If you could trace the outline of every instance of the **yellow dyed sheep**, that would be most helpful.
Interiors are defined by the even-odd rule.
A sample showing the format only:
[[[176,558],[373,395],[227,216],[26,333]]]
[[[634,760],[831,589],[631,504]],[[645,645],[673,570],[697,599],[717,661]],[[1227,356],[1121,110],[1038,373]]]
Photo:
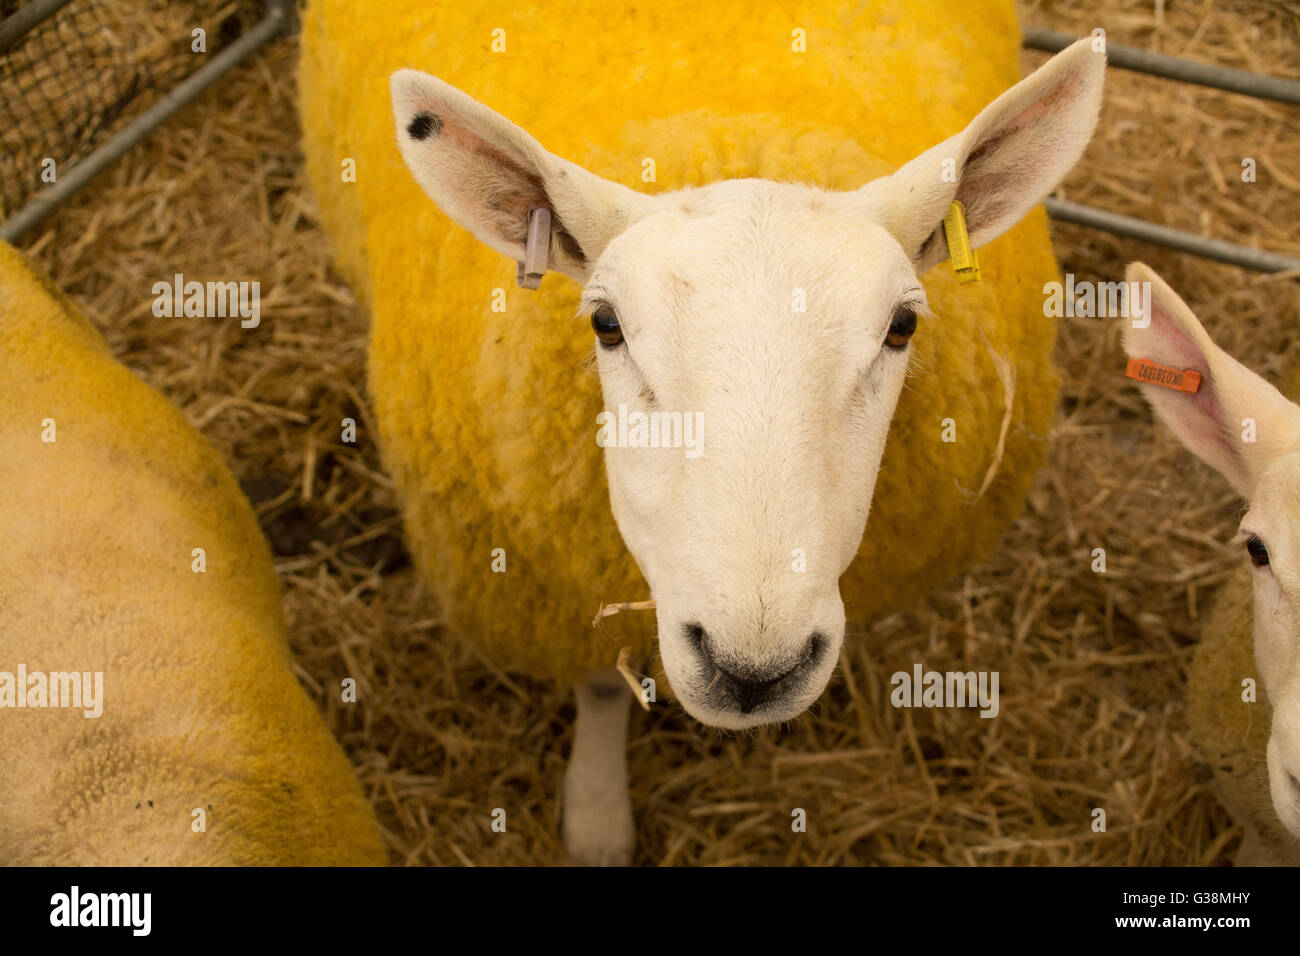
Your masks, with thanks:
[[[1246,832],[1238,863],[1300,864],[1300,644],[1300,507],[1300,409],[1270,384],[1219,348],[1184,301],[1150,267],[1134,262],[1126,274],[1130,289],[1149,289],[1142,308],[1123,326],[1124,346],[1130,358],[1128,370],[1158,416],[1190,451],[1220,472],[1249,503],[1239,531],[1248,559],[1220,594],[1206,622],[1189,674],[1189,720],[1193,738],[1213,767],[1218,794]]]
[[[250,506],[220,457],[173,407],[112,358],[104,341],[72,304],[13,248],[0,243],[0,524],[6,529],[0,544],[0,863],[23,865],[379,865],[388,860],[378,829],[343,753],[291,672],[277,585],[269,553]]]
[[[451,621],[503,666],[574,682],[610,665],[624,643],[646,657],[656,648],[632,614],[593,634],[587,621],[601,602],[648,596],[657,602],[658,650],[674,696],[688,712],[714,727],[741,728],[793,718],[819,696],[835,666],[848,608],[856,621],[902,607],[985,552],[1015,512],[1042,457],[1057,389],[1042,288],[1057,276],[1040,201],[1079,158],[1097,119],[1105,55],[1078,43],[1014,89],[1020,32],[1009,3],[725,5],[700,18],[694,6],[655,3],[616,11],[594,2],[509,7],[394,2],[380,16],[351,4],[316,0],[304,16],[301,88],[308,166],[343,268],[372,310],[370,380],[386,459],[403,499],[411,545]],[[607,672],[580,690],[575,747],[566,784],[566,842],[577,859],[624,860],[631,840],[620,752],[626,701]],[[949,265],[943,219],[961,202],[982,278],[962,285]],[[511,258],[566,274],[521,291]]]

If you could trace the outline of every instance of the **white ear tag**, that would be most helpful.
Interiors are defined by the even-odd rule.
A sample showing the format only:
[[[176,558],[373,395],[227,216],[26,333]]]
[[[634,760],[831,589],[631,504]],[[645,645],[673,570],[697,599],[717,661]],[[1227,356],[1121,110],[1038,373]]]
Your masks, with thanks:
[[[544,207],[532,207],[529,212],[528,234],[524,260],[517,263],[517,282],[520,287],[535,290],[539,288],[541,279],[548,269],[548,259],[551,224],[551,211]]]

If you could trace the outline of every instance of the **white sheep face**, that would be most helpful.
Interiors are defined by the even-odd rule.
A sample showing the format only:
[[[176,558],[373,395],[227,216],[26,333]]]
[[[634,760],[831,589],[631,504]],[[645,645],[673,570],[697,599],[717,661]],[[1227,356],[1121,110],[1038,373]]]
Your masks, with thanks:
[[[918,275],[948,257],[940,223],[954,200],[961,201],[976,248],[1010,228],[1070,170],[1092,134],[1100,102],[1104,55],[1081,40],[990,104],[964,129],[883,178],[844,194],[757,180],[735,180],[653,197],[637,193],[549,153],[528,134],[453,87],[421,72],[401,70],[391,80],[399,148],[416,178],[445,211],[491,247],[522,261],[531,209],[551,211],[550,266],[584,284],[583,313],[592,319],[607,413],[679,413],[698,426],[698,448],[605,445],[612,510],[657,602],[660,651],[676,697],[690,714],[715,727],[738,729],[794,718],[821,694],[835,665],[846,622],[837,584],[861,542],[890,420],[907,371],[908,341],[926,301]]]
[[[889,232],[863,215],[862,202],[805,187],[742,179],[664,196],[609,244],[593,268],[583,295],[583,312],[620,330],[595,346],[606,409],[677,413],[696,422],[697,458],[678,448],[605,446],[611,502],[622,536],[649,582],[658,605],[659,642],[664,666],[677,697],[696,717],[714,726],[736,728],[795,716],[818,697],[835,665],[846,621],[837,583],[860,544],[891,417],[907,371],[910,332],[925,309],[925,294],[908,256]]]
[[[1295,453],[1285,454],[1265,468],[1250,497],[1250,507],[1240,527],[1253,568],[1253,634],[1255,659],[1259,677],[1273,709],[1273,718],[1266,752],[1271,796],[1279,818],[1290,832],[1300,838],[1300,410],[1293,406],[1292,435]]]
[[[1190,308],[1151,269],[1137,262],[1128,268],[1128,281],[1151,283],[1151,314],[1125,323],[1124,340],[1127,354],[1178,370],[1193,369],[1201,374],[1200,388],[1193,394],[1147,384],[1140,386],[1152,407],[1184,445],[1226,477],[1250,504],[1239,533],[1253,567],[1253,642],[1258,676],[1273,710],[1267,757],[1271,797],[1279,818],[1289,831],[1300,838],[1300,409],[1265,380],[1236,361],[1214,343]],[[1237,692],[1245,675],[1223,673],[1225,692]]]

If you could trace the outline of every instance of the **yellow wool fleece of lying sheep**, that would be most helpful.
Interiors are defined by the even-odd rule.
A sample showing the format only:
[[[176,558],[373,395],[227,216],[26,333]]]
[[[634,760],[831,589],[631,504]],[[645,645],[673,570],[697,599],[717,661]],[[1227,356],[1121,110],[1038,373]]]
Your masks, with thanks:
[[[622,643],[651,654],[652,617],[619,614],[602,633],[589,626],[598,604],[650,596],[613,523],[595,421],[603,407],[589,328],[574,319],[580,288],[553,273],[536,293],[515,287],[515,264],[482,245],[431,204],[407,170],[395,144],[387,78],[396,69],[413,67],[435,74],[519,124],[553,152],[627,186],[654,193],[728,178],[761,177],[849,190],[876,178],[962,128],[980,109],[1018,80],[1020,33],[1010,2],[921,4],[896,0],[820,4],[655,3],[616,8],[601,2],[490,4],[398,0],[380,9],[339,0],[313,0],[304,17],[300,83],[308,167],[341,268],[370,307],[373,325],[369,375],[385,458],[403,498],[410,543],[451,621],[502,666],[567,680],[612,664]],[[1058,278],[1044,214],[1041,209],[980,252],[983,281],[959,287],[947,262],[928,272],[924,282],[936,316],[915,334],[912,370],[893,423],[863,544],[841,587],[851,622],[903,607],[989,551],[999,531],[1017,514],[1044,452],[1058,384],[1050,359],[1056,329],[1044,313],[1043,285]],[[997,452],[1005,395],[989,349],[1006,358],[1015,374],[1013,412],[995,481],[975,500]],[[492,309],[497,290],[504,290],[505,312]],[[957,440],[940,441],[949,419]]]
[[[378,829],[345,757],[291,671],[276,577],[253,511],[220,457],[171,405],[112,358],[104,341],[72,304],[13,248],[0,243],[0,609],[0,864],[41,865],[278,865],[383,864],[388,860]],[[201,547],[207,571],[194,571]]]

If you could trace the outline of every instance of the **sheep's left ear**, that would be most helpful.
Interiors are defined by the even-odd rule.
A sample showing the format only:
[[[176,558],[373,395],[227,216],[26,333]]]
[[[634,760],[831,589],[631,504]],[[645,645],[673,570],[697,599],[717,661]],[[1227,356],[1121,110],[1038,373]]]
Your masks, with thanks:
[[[542,206],[551,212],[550,267],[582,282],[609,241],[627,226],[633,209],[647,198],[547,151],[527,132],[458,89],[427,73],[406,69],[393,73],[390,82],[398,145],[407,165],[426,192],[447,214],[489,246],[517,260],[524,260],[531,209]]]
[[[1300,448],[1300,409],[1260,376],[1217,346],[1188,305],[1150,267],[1136,261],[1130,265],[1125,276],[1130,290],[1149,289],[1149,306],[1137,311],[1146,313],[1122,324],[1123,347],[1131,359],[1144,359],[1168,370],[1196,372],[1200,377],[1194,392],[1173,388],[1139,379],[1142,392],[1156,414],[1193,453],[1220,472],[1248,500],[1259,478],[1277,458]]]
[[[1105,52],[1094,52],[1087,37],[1071,45],[987,106],[963,131],[919,155],[891,175],[867,184],[859,192],[912,259],[918,274],[949,257],[940,225],[953,200],[962,201],[972,245],[979,248],[1013,226],[1051,191],[1078,161],[1093,133],[1100,109],[1105,62]]]

